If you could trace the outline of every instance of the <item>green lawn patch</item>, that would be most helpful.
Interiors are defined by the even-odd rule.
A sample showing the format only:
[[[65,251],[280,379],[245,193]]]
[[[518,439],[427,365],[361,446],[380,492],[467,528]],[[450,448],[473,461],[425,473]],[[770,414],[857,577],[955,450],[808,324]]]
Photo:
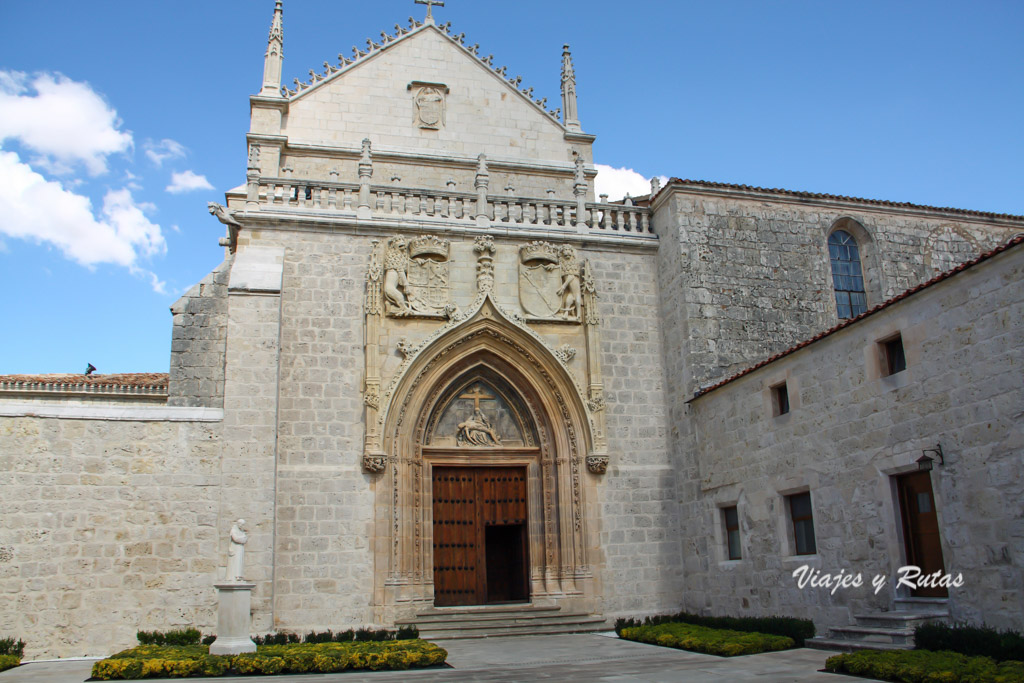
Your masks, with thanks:
[[[181,678],[193,676],[215,677],[229,674],[252,675],[324,673],[334,673],[351,670],[400,670],[444,664],[448,652],[434,644],[421,640],[374,642],[334,642],[275,645],[259,645],[256,653],[231,656],[210,656],[206,645],[174,646],[144,645],[121,652],[94,665],[91,676],[98,680],[118,680],[148,678]]]
[[[997,662],[989,657],[970,656],[948,651],[937,652],[924,650],[892,651],[867,650],[829,657],[825,667],[828,671],[903,683],[1024,683],[1024,662],[1014,661]]]
[[[750,632],[710,628],[691,624],[677,623],[665,623],[656,625],[648,625],[622,628],[620,637],[630,640],[702,653],[728,657],[789,649],[796,646],[795,641],[789,637]]]

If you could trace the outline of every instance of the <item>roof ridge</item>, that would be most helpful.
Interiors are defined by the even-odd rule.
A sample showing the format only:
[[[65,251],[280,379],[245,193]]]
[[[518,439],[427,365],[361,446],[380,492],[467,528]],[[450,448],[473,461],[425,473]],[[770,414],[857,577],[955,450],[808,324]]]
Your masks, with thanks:
[[[698,390],[691,401],[701,397],[756,370],[825,338],[925,289],[929,288],[1018,245],[1024,243],[1024,235],[1018,235],[1007,242],[969,261],[963,263],[907,290],[877,305],[855,317],[844,321],[816,335],[790,347],[713,385]]]
[[[951,207],[938,207],[929,205],[880,199],[875,199],[825,193],[819,193],[779,188],[765,188],[757,186],[701,180],[683,179],[672,177],[662,190],[666,189],[673,183],[682,184],[690,186],[703,186],[714,188],[732,189],[773,194],[810,198],[829,199],[864,203],[881,206],[911,208],[962,214],[1024,221],[1024,215],[991,212]]]
[[[104,375],[85,375],[73,373],[47,373],[45,374],[22,374],[0,375],[0,388],[63,387],[126,388],[166,389],[169,382],[169,373],[112,373]]]
[[[408,29],[397,23],[393,26],[396,32],[392,35],[386,31],[381,31],[379,43],[370,38],[366,38],[367,50],[363,51],[356,46],[352,46],[353,58],[348,60],[342,53],[338,53],[338,65],[332,65],[326,59],[323,63],[324,73],[319,73],[313,69],[309,69],[310,80],[304,81],[294,78],[295,89],[281,88],[282,94],[290,100],[299,96],[323,83],[333,80],[361,63],[366,59],[379,53],[395,44],[432,26],[449,40],[505,81],[525,97],[544,114],[564,128],[564,124],[559,118],[562,113],[560,107],[552,110],[547,109],[547,98],[537,98],[533,96],[534,87],[520,89],[523,79],[519,74],[509,79],[507,66],[495,67],[493,63],[494,54],[490,54],[484,57],[479,54],[479,42],[471,46],[465,44],[465,32],[453,35],[451,29],[452,21],[441,24],[421,22],[410,16]]]

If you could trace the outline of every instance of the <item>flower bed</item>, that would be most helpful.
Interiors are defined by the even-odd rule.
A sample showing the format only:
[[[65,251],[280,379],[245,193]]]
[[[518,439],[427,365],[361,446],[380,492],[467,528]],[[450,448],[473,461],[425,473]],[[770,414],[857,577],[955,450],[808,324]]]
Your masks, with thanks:
[[[323,673],[334,673],[349,670],[400,670],[444,664],[448,652],[434,644],[420,640],[401,641],[260,645],[256,653],[228,656],[209,655],[207,646],[166,646],[144,645],[121,652],[94,665],[91,676],[98,680],[114,680],[148,678],[180,678],[194,676],[214,677],[229,674],[253,675]]]
[[[758,617],[730,617],[708,616],[680,612],[676,614],[651,616],[643,618],[621,618],[616,620],[615,631],[621,635],[621,629],[627,628],[668,623],[684,623],[711,628],[785,636],[793,639],[798,647],[804,647],[806,639],[813,638],[815,634],[815,628],[812,620],[778,616]]]
[[[948,651],[936,652],[923,650],[891,651],[867,650],[828,658],[825,667],[828,671],[903,683],[1024,683],[1024,663],[1017,661],[998,662],[988,657],[968,656]]]
[[[726,657],[789,649],[795,647],[795,641],[789,637],[721,629],[714,629],[685,623],[663,623],[665,624],[628,627],[621,630],[620,637],[634,641]]]

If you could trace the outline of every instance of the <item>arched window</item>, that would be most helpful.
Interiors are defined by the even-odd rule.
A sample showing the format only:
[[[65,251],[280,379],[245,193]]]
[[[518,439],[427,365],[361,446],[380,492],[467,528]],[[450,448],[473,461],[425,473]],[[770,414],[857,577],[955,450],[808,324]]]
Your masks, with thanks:
[[[867,310],[867,302],[859,248],[855,239],[845,230],[836,230],[829,236],[828,243],[838,315],[840,319],[854,318]]]

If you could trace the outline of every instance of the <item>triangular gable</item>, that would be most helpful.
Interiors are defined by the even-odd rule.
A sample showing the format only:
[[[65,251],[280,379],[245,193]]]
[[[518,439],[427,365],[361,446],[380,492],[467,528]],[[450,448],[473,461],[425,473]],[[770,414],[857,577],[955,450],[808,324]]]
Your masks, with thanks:
[[[456,39],[432,24],[424,24],[375,48],[370,52],[290,96],[288,114],[282,130],[291,143],[356,148],[367,135],[384,148],[446,150],[469,157],[482,153],[506,158],[518,157],[566,162],[565,127],[548,111],[495,70]]]

